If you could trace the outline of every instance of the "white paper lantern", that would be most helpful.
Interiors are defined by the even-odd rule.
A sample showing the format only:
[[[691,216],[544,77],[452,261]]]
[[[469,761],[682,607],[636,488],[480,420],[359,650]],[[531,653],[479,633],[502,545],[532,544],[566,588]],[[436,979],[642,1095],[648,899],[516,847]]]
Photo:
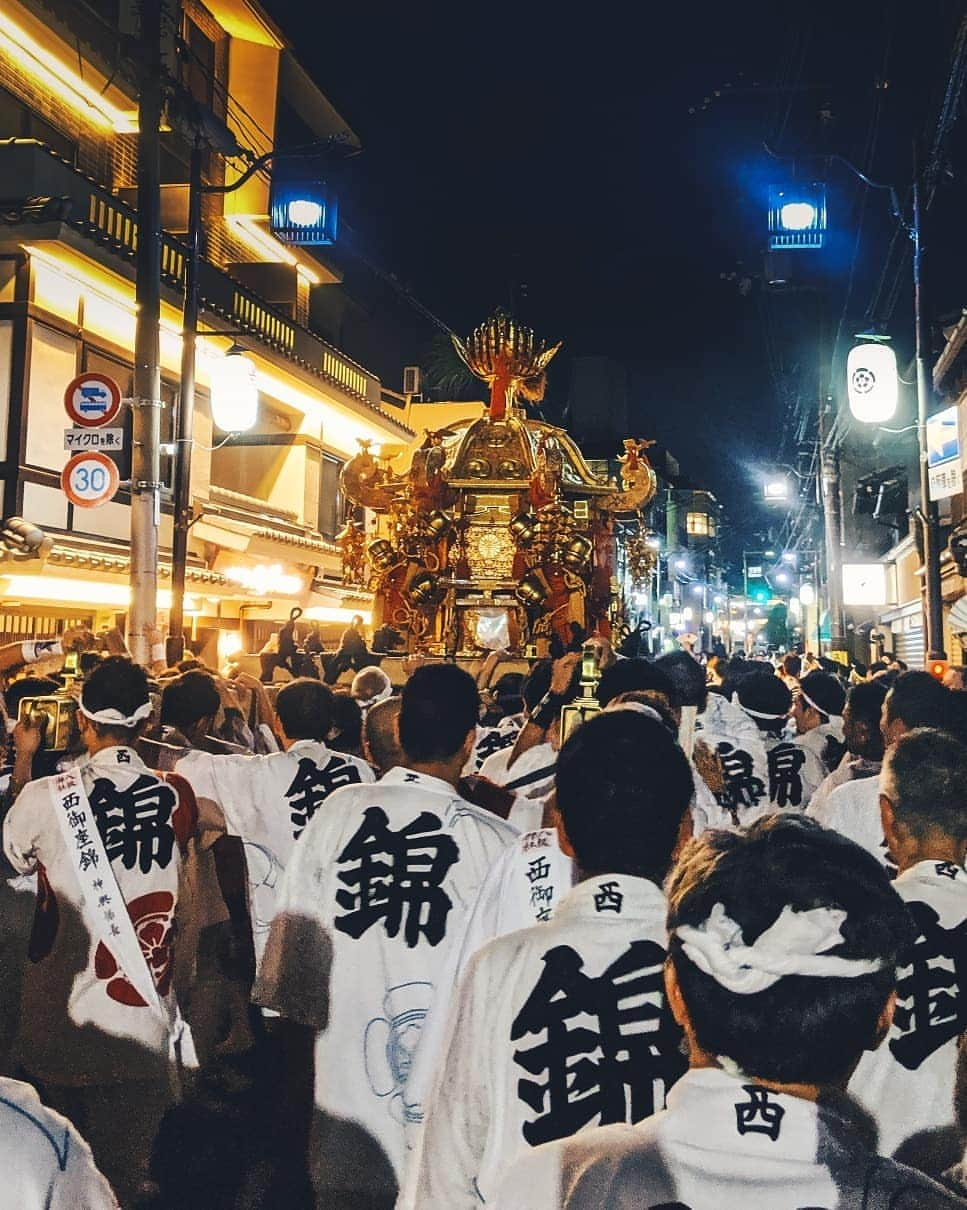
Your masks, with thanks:
[[[898,378],[895,352],[888,345],[877,343],[865,343],[856,346],[850,350],[847,361],[848,396],[850,409],[855,418],[864,423],[881,423],[892,418],[896,411],[898,399]]]
[[[233,346],[224,356],[212,363],[210,383],[210,397],[212,418],[216,427],[225,432],[234,433],[247,431],[255,424],[258,408],[258,392],[255,363],[242,350]]]

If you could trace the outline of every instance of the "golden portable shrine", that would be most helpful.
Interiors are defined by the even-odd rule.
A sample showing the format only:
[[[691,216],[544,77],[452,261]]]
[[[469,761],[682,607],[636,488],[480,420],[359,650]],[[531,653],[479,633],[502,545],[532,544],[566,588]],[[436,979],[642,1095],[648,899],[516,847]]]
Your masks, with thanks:
[[[561,345],[547,345],[512,318],[499,312],[464,341],[452,338],[457,351],[472,373],[490,385],[490,406],[481,418],[426,432],[406,471],[398,474],[390,465],[402,456],[400,449],[371,450],[367,441],[342,470],[341,487],[347,499],[375,513],[368,536],[359,522],[349,522],[340,537],[345,583],[368,587],[375,593],[373,626],[392,625],[406,636],[408,648],[468,656],[490,647],[515,646],[543,656],[554,634],[567,646],[576,632],[610,634],[617,597],[615,582],[615,518],[639,513],[655,495],[658,481],[646,455],[647,442],[626,439],[620,463],[621,484],[595,476],[566,430],[526,416],[518,401],[542,397],[544,372]]]

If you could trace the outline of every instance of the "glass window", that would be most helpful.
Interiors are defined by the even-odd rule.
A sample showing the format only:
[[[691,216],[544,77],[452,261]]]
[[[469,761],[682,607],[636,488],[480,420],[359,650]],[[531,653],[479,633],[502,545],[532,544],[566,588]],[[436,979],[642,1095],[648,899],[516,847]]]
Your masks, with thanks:
[[[342,527],[344,507],[343,500],[339,487],[339,477],[343,463],[328,455],[324,455],[322,460],[320,489],[318,530],[325,537],[334,538]]]
[[[68,423],[63,406],[64,389],[76,374],[76,343],[74,339],[42,324],[33,323],[31,333],[25,461],[29,465],[60,472],[66,461],[63,432]]]
[[[702,512],[689,512],[686,516],[686,532],[690,535],[708,537],[714,533],[714,524],[709,514]]]
[[[77,145],[75,141],[27,106],[21,100],[6,89],[0,87],[0,129],[5,137],[17,137],[35,139],[47,145],[52,150],[72,164],[76,164],[77,152]]]
[[[183,83],[194,99],[210,107],[213,102],[215,82],[216,58],[215,44],[190,18],[186,16],[184,38],[186,53],[183,68]]]

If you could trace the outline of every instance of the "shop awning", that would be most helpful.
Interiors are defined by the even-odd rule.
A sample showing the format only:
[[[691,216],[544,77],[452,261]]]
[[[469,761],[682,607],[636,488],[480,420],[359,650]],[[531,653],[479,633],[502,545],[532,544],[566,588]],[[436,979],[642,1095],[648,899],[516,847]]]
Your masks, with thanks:
[[[193,524],[191,532],[194,538],[214,544],[224,549],[260,558],[312,566],[338,561],[338,551],[335,545],[324,540],[284,532],[266,525],[262,526],[213,513],[206,512]]]

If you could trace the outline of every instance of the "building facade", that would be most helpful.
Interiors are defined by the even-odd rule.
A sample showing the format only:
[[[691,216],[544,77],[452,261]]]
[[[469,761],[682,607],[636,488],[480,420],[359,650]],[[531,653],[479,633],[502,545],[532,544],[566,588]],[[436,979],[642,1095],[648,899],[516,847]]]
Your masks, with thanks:
[[[74,508],[62,491],[66,386],[80,371],[104,372],[131,396],[135,321],[134,254],[138,238],[135,188],[137,121],[136,67],[122,57],[120,33],[127,15],[107,0],[87,8],[57,0],[9,0],[0,16],[0,169],[4,207],[0,229],[0,444],[3,516],[19,515],[39,525],[56,540],[46,565],[0,563],[0,641],[30,636],[69,622],[103,625],[123,623],[128,601],[130,418],[125,419],[126,447],[116,457],[122,487],[111,502],[97,508]],[[339,285],[339,271],[319,257],[277,241],[268,230],[268,175],[262,171],[234,192],[206,194],[191,487],[193,509],[186,600],[193,636],[206,651],[256,650],[295,606],[333,633],[355,612],[369,612],[366,593],[344,589],[336,537],[345,517],[338,487],[340,466],[357,451],[360,437],[376,444],[408,443],[413,434],[374,374],[308,328],[312,292]],[[199,101],[257,157],[272,147],[281,110],[296,114],[315,137],[354,144],[355,136],[300,67],[288,42],[258,5],[247,0],[184,0],[172,17],[166,63],[179,91]],[[162,496],[159,618],[164,626],[169,596],[173,469],[179,389],[189,142],[175,127],[162,134]],[[235,339],[256,364],[259,399],[257,425],[242,437],[215,431],[207,399],[211,374]],[[245,165],[209,152],[203,177],[207,185],[233,184]]]

